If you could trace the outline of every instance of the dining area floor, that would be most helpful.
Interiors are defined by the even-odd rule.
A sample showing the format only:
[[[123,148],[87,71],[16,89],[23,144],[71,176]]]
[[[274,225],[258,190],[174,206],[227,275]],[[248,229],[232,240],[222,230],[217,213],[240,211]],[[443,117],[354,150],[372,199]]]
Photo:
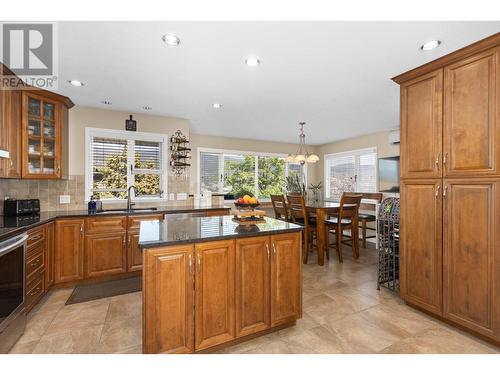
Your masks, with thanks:
[[[303,265],[303,316],[295,326],[217,351],[222,354],[275,354],[308,353],[336,354],[345,353],[500,353],[498,348],[406,306],[398,296],[389,291],[376,289],[376,251],[372,248],[360,248],[360,257],[353,260],[350,247],[344,246],[344,263],[339,263],[334,255],[322,266],[317,265],[316,253],[311,254],[308,264]],[[71,305],[64,305],[73,289],[52,290],[29,315],[26,331],[10,353],[141,353],[142,333],[142,309],[141,292],[134,293]]]

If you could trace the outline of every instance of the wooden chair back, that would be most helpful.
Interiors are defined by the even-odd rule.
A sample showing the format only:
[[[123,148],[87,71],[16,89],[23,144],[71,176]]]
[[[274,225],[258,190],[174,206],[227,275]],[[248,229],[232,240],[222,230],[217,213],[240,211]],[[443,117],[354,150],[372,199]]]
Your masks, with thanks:
[[[376,204],[380,204],[381,203],[383,198],[383,194],[378,192],[367,192],[363,193],[359,192],[352,192],[351,195],[361,195],[362,197],[362,201],[360,205],[360,209],[370,211],[376,211]],[[363,200],[369,200],[376,201],[376,203],[367,202],[363,202]]]
[[[303,221],[306,226],[308,225],[308,217],[304,197],[303,195],[297,195],[287,195],[288,207],[290,214],[291,219],[294,224],[299,221]]]
[[[288,210],[286,202],[285,197],[284,195],[271,195],[271,200],[275,215],[276,220],[277,219],[282,219],[288,222],[289,221],[289,217]]]
[[[344,193],[341,198],[339,210],[339,223],[341,219],[351,219],[353,220],[357,218],[362,196],[361,194],[348,193]]]

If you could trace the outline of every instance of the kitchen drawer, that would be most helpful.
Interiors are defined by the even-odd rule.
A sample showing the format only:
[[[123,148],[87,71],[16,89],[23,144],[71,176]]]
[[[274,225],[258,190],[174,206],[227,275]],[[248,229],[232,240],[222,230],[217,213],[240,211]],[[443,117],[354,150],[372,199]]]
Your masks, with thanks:
[[[140,227],[140,223],[141,221],[154,220],[163,220],[164,216],[164,214],[149,214],[147,215],[141,215],[129,216],[128,219],[128,228],[131,229],[137,229],[137,231]]]
[[[127,216],[113,216],[109,217],[101,216],[100,217],[90,218],[85,218],[85,234],[107,233],[108,232],[122,231],[126,230],[126,224]]]
[[[45,226],[41,226],[36,228],[29,231],[28,233],[28,237],[27,244],[28,250],[33,247],[45,241]]]
[[[35,277],[30,279],[27,283],[26,291],[26,311],[29,311],[41,298],[44,294],[44,272],[40,272]]]
[[[44,247],[41,245],[30,250],[30,254],[27,256],[26,263],[26,277],[28,278],[38,270],[43,267],[44,267]]]

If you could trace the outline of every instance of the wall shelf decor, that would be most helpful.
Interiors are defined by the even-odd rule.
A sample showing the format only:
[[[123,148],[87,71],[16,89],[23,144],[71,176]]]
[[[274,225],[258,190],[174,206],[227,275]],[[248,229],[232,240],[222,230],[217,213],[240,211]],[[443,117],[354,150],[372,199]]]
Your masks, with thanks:
[[[190,162],[191,155],[190,154],[191,150],[189,142],[184,134],[178,129],[170,139],[170,152],[170,165],[175,175],[179,177],[183,175],[191,165]]]

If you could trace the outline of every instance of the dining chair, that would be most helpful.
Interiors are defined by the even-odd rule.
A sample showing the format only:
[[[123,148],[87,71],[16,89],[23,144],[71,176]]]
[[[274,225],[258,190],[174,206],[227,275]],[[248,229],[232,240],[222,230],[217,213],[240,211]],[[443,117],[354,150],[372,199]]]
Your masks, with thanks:
[[[342,196],[337,214],[329,219],[325,220],[325,224],[327,228],[325,232],[325,239],[327,255],[329,259],[329,251],[330,247],[334,247],[337,251],[339,262],[342,263],[343,261],[342,244],[348,244],[349,240],[351,242],[352,252],[355,259],[359,258],[358,222],[358,212],[362,196],[344,193]],[[335,242],[331,244],[329,242],[329,235],[331,231],[335,236]],[[344,234],[344,230],[348,229],[352,232],[350,236]]]
[[[286,200],[284,195],[271,195],[271,200],[275,215],[275,218],[283,220],[289,222],[289,215]]]
[[[376,222],[376,216],[377,204],[381,203],[383,197],[383,193],[375,193],[350,193],[356,195],[362,195],[362,202],[360,205],[360,209],[366,211],[370,211],[374,213],[360,212],[358,214],[359,224],[359,228],[361,228],[362,245],[366,248],[366,239],[373,238],[377,235],[367,235],[367,229],[373,229],[367,227],[367,223],[372,222]],[[363,200],[371,200],[377,203],[364,203]]]
[[[303,195],[291,194],[292,195],[287,195],[288,207],[290,215],[291,221],[304,227],[303,246],[303,263],[306,264],[308,260],[308,255],[309,251],[313,249],[313,242],[314,236],[316,232],[316,223],[315,219],[309,216],[306,207],[304,197]]]

